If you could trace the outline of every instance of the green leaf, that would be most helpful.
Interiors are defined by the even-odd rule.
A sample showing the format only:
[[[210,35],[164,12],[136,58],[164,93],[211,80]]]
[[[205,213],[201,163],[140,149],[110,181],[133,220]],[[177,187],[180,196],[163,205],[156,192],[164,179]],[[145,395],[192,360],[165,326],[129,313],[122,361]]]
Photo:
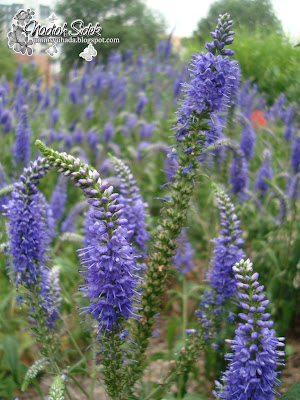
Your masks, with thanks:
[[[298,382],[292,386],[281,398],[281,400],[299,400],[300,396],[300,382]]]
[[[19,384],[18,369],[19,369],[18,352],[18,342],[15,336],[13,335],[7,335],[2,338],[1,339],[1,347],[3,348],[4,356],[11,371],[13,379],[16,384]]]
[[[199,394],[186,394],[183,398],[183,400],[207,400],[207,397],[204,396]]]

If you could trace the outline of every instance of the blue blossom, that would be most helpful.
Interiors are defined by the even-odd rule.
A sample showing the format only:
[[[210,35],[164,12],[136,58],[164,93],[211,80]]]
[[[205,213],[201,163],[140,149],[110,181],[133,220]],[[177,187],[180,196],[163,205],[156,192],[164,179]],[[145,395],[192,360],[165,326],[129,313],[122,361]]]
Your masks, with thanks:
[[[263,155],[263,159],[261,167],[259,170],[257,178],[255,185],[255,189],[259,190],[262,196],[266,196],[265,195],[269,187],[268,183],[264,181],[264,177],[265,178],[271,181],[273,176],[272,159],[272,155],[270,151],[271,150],[265,149]]]
[[[0,161],[0,189],[4,188],[7,184],[7,181],[5,172],[3,167]],[[5,195],[7,196],[4,196],[0,197],[0,212],[1,214],[4,210],[4,206],[8,203],[9,199],[9,196]]]
[[[36,289],[38,296],[38,303],[47,316],[47,326],[52,327],[54,322],[58,317],[57,310],[54,303],[56,301],[51,296],[49,289],[49,271],[46,265],[47,258],[46,253],[48,249],[49,235],[47,229],[47,217],[44,212],[44,208],[40,205],[40,194],[37,188],[39,181],[45,174],[49,166],[44,159],[39,158],[35,161],[30,163],[29,167],[24,169],[23,173],[20,177],[20,181],[14,185],[16,189],[12,194],[12,199],[8,202],[7,212],[9,220],[10,245],[9,250],[14,278],[17,288],[21,285],[28,289],[30,293]]]
[[[235,292],[237,288],[236,280],[232,268],[236,262],[240,261],[244,257],[244,253],[241,247],[244,242],[240,236],[242,232],[240,229],[240,222],[235,212],[235,209],[228,196],[225,193],[221,192],[216,195],[220,212],[221,224],[220,236],[214,240],[215,245],[214,250],[214,256],[212,260],[212,264],[208,276],[211,287],[220,295],[218,298],[218,303],[222,304],[226,298],[231,298]]]
[[[103,140],[107,143],[111,141],[113,137],[114,133],[114,126],[112,122],[110,121],[109,121],[105,124],[103,134]]]
[[[242,119],[241,122],[242,130],[241,134],[240,147],[244,154],[247,160],[249,160],[253,157],[256,139],[255,131],[254,130],[252,124],[249,120],[245,119],[246,120]]]
[[[137,120],[137,116],[134,114],[128,114],[126,117],[126,126],[127,124],[128,128],[133,129],[136,125]]]
[[[137,318],[134,302],[139,293],[136,287],[139,282],[139,278],[134,273],[137,268],[135,264],[135,256],[128,240],[127,221],[123,215],[124,205],[118,199],[119,195],[113,192],[113,187],[102,181],[98,172],[74,157],[65,153],[59,153],[48,148],[41,142],[36,143],[46,155],[50,163],[75,182],[75,186],[80,187],[88,199],[88,203],[92,206],[88,229],[89,239],[86,243],[88,245],[79,251],[83,269],[81,273],[86,283],[79,289],[89,298],[89,304],[81,309],[84,314],[90,314],[93,318],[89,323],[93,325],[95,319],[97,323],[97,332],[99,340],[102,333],[111,332],[122,327],[122,322],[130,317]]]
[[[137,104],[136,103],[136,108],[135,110],[136,114],[141,115],[143,112],[147,103],[148,103],[148,99],[145,93],[140,93]]]
[[[225,13],[225,14],[219,16],[217,27],[214,31],[210,33],[213,39],[214,39],[212,43],[206,43],[205,48],[210,52],[214,54],[218,53],[222,55],[229,56],[234,55],[234,51],[229,49],[225,49],[225,46],[232,44],[234,40],[233,36],[235,32],[231,30],[232,25],[233,21],[229,19],[231,18],[229,14]]]
[[[184,229],[183,228],[176,242],[178,246],[176,250],[176,253],[173,259],[174,263],[176,267],[181,273],[185,275],[186,274],[194,269],[194,265],[193,260],[194,252],[192,247],[187,237],[186,230]]]
[[[216,390],[214,394],[217,399],[240,400],[273,400],[274,395],[278,394],[275,388],[279,386],[277,366],[283,365],[281,360],[284,356],[284,351],[279,349],[284,346],[283,342],[284,338],[278,338],[274,329],[272,329],[273,323],[270,319],[270,314],[265,310],[269,302],[263,292],[264,287],[259,285],[258,278],[258,273],[254,273],[250,260],[242,260],[233,267],[238,284],[238,295],[240,306],[243,310],[239,315],[242,321],[239,323],[233,340],[227,340],[231,345],[232,353],[227,354],[225,358],[230,361],[226,371],[221,378],[223,384],[217,382]]]
[[[62,217],[64,210],[65,205],[67,198],[67,180],[64,176],[60,176],[51,196],[50,206],[52,210],[54,220],[59,221]]]
[[[87,133],[87,137],[86,135],[87,141],[91,150],[94,151],[96,147],[99,142],[99,136],[98,132],[92,129],[90,129]]]
[[[284,118],[285,129],[284,138],[288,141],[290,141],[292,139],[294,131],[293,123],[295,116],[295,107],[296,106],[292,105],[285,111],[283,120]]]
[[[25,104],[21,110],[20,121],[17,127],[16,132],[16,139],[12,149],[13,151],[14,158],[18,164],[26,165],[29,161],[30,157],[30,145],[31,131],[28,122],[28,108]]]
[[[141,139],[150,139],[153,134],[155,129],[155,125],[152,123],[146,123],[146,122],[142,124],[139,133],[139,135]]]
[[[91,119],[93,116],[94,112],[94,108],[92,104],[91,104],[87,106],[84,112],[84,117],[88,119]]]
[[[136,269],[133,251],[127,240],[128,232],[126,228],[127,220],[123,218],[123,203],[117,203],[115,199],[108,202],[109,206],[105,209],[92,205],[101,203],[97,198],[91,203],[93,208],[90,212],[87,246],[79,252],[84,270],[81,272],[86,283],[81,289],[90,298],[90,304],[83,308],[84,313],[89,313],[98,323],[98,335],[102,331],[111,331],[118,326],[122,318],[126,320],[130,317],[136,317],[135,311],[136,309],[133,305],[133,298],[139,294],[136,289],[137,281],[133,271]],[[102,200],[102,204],[106,204],[103,199],[107,199],[105,194],[109,195],[112,191],[111,186],[106,192],[107,186],[103,183],[102,188],[104,195]]]
[[[248,183],[248,165],[246,160],[244,157],[240,157],[236,155],[234,155],[231,167],[230,180],[230,181],[232,185],[232,191],[234,194],[238,194],[243,195],[244,191],[247,187]]]
[[[56,108],[51,111],[51,116],[52,124],[54,125],[58,122],[60,114],[60,113],[59,109],[56,109]]]
[[[300,137],[296,137],[294,140],[292,149],[291,158],[291,169],[296,173],[300,172]]]
[[[120,200],[124,205],[123,212],[123,216],[127,219],[128,223],[127,227],[128,231],[128,240],[135,243],[140,252],[145,252],[146,247],[146,243],[149,237],[148,233],[146,230],[146,224],[145,220],[147,204],[143,202],[143,200],[132,174],[128,166],[127,166],[120,160],[116,158],[112,158],[113,163],[118,175],[121,180],[120,189]]]

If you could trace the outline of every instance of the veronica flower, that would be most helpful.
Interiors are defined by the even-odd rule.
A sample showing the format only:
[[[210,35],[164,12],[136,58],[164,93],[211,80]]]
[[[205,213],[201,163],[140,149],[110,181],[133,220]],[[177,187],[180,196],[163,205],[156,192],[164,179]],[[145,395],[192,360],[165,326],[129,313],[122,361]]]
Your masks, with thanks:
[[[138,101],[136,105],[136,109],[135,110],[136,114],[141,115],[143,112],[145,107],[148,102],[148,99],[145,93],[141,93],[139,96]]]
[[[240,229],[240,222],[235,212],[234,206],[230,201],[229,197],[223,192],[218,192],[216,195],[220,212],[221,224],[220,236],[215,240],[214,255],[208,277],[212,288],[218,293],[219,297],[218,302],[220,303],[224,302],[226,298],[231,298],[235,292],[237,288],[236,280],[232,268],[234,264],[244,257],[243,251],[241,248],[244,242],[240,236],[242,232]]]
[[[278,338],[274,329],[272,329],[273,323],[270,319],[270,314],[265,310],[269,302],[263,293],[264,287],[259,285],[258,278],[259,274],[253,272],[252,263],[248,260],[242,260],[233,267],[238,286],[238,297],[240,306],[244,311],[238,315],[243,321],[239,323],[233,340],[227,340],[231,345],[232,353],[226,354],[226,359],[230,361],[226,371],[221,378],[223,383],[217,383],[216,391],[214,391],[215,397],[219,399],[238,400],[273,400],[274,395],[278,394],[275,388],[279,386],[277,366],[283,365],[281,361],[284,355],[284,351],[280,350],[284,345],[283,338]]]
[[[51,327],[58,316],[56,308],[54,304],[55,300],[51,296],[49,289],[49,271],[46,265],[46,260],[47,244],[49,239],[46,222],[47,218],[40,204],[40,195],[38,191],[37,186],[39,179],[43,177],[49,167],[45,159],[38,158],[36,161],[30,163],[29,167],[24,169],[23,173],[20,177],[20,181],[14,185],[16,189],[12,194],[12,198],[8,204],[7,211],[9,221],[10,243],[9,253],[11,256],[12,268],[17,288],[21,285],[28,289],[30,293],[34,290],[37,291],[39,305],[46,316],[46,325]],[[38,304],[32,304],[34,308]],[[29,297],[31,303],[31,295]]]
[[[136,125],[137,120],[137,116],[134,114],[128,114],[126,117],[126,126],[128,126],[128,128],[133,129]]]
[[[242,197],[244,194],[244,192],[247,187],[248,183],[248,164],[246,160],[243,156],[241,157],[234,155],[231,167],[230,180],[230,181],[232,185],[232,192],[235,194],[240,194]]]
[[[88,229],[90,236],[89,245],[79,251],[83,269],[81,273],[86,284],[80,288],[90,300],[89,305],[83,308],[83,312],[91,315],[97,322],[97,329],[98,335],[107,331],[111,332],[121,326],[122,322],[130,317],[136,318],[135,312],[136,308],[133,304],[135,296],[140,295],[136,289],[137,281],[134,272],[136,268],[134,255],[131,247],[127,239],[128,233],[126,227],[128,222],[123,216],[124,205],[116,199],[120,196],[113,192],[113,187],[101,181],[99,173],[72,156],[65,153],[58,153],[48,148],[38,140],[37,145],[47,157],[49,163],[74,181],[76,186],[80,187],[93,208],[93,212]]]
[[[143,123],[141,126],[140,130],[139,135],[141,139],[149,139],[153,134],[155,129],[155,125],[154,124],[150,122],[151,123]]]
[[[181,233],[178,238],[177,240],[177,244],[178,246],[176,250],[176,253],[173,260],[176,267],[181,273],[185,275],[186,274],[194,269],[194,265],[193,260],[194,252],[192,247],[188,240],[187,236],[186,231],[185,229],[182,229]]]
[[[84,117],[88,119],[92,118],[93,117],[94,109],[93,105],[88,105],[85,110],[84,113]]]
[[[124,204],[123,213],[123,217],[127,219],[128,223],[127,227],[128,231],[128,240],[135,243],[139,250],[143,253],[146,248],[146,242],[149,237],[148,233],[146,230],[146,224],[145,220],[147,204],[143,202],[143,200],[132,174],[129,168],[122,160],[112,157],[112,160],[114,167],[118,174],[118,176],[121,180],[120,189],[120,201]]]
[[[103,140],[107,143],[111,141],[113,137],[114,133],[114,126],[112,122],[110,121],[109,121],[105,124],[103,134]]]
[[[284,138],[288,141],[290,141],[292,139],[293,135],[293,131],[294,131],[293,127],[293,123],[295,116],[295,108],[293,105],[289,107],[284,114],[284,119],[285,129]]]
[[[60,176],[52,194],[50,204],[55,221],[59,221],[61,218],[63,214],[65,205],[67,198],[67,180],[64,176]]]
[[[296,173],[300,172],[300,137],[296,137],[294,140],[292,149],[291,160],[291,169]]]
[[[289,196],[293,199],[297,199],[298,198],[299,186],[300,176],[300,172],[297,173],[297,174],[292,177],[290,182],[288,186],[288,192]]]
[[[259,190],[263,197],[266,193],[269,187],[268,183],[264,181],[264,177],[265,178],[271,181],[273,176],[272,161],[272,155],[270,151],[271,150],[265,149],[263,155],[263,159],[261,167],[258,173],[257,179],[255,185],[255,189]]]
[[[220,17],[216,31],[210,34],[216,39],[211,43],[207,43],[205,47],[209,50],[208,54],[203,52],[193,55],[191,63],[192,67],[191,74],[191,83],[182,85],[185,93],[185,97],[179,112],[179,117],[177,121],[177,129],[175,135],[180,142],[188,132],[190,124],[193,122],[195,116],[204,113],[217,113],[224,110],[228,105],[232,86],[232,81],[235,80],[235,73],[236,63],[227,57],[221,55],[234,55],[233,51],[228,49],[223,49],[227,44],[232,43],[234,32],[230,30],[232,22],[226,14]]]
[[[3,187],[7,186],[7,181],[5,172],[3,167],[0,161],[0,189],[5,188]],[[1,197],[0,198],[0,212],[1,214],[4,210],[4,206],[8,203],[9,199],[9,196],[3,196]]]
[[[246,120],[242,119],[241,122],[242,130],[241,134],[240,147],[244,154],[247,160],[251,159],[253,157],[254,153],[255,144],[256,138],[255,132],[252,125],[249,120],[245,119]]]
[[[17,127],[16,132],[16,139],[13,148],[13,152],[14,158],[18,164],[26,165],[29,161],[30,157],[30,143],[31,131],[28,122],[28,106],[23,106],[21,110],[20,121]]]
[[[60,114],[60,113],[59,109],[56,108],[52,110],[51,113],[51,117],[53,125],[54,125],[58,122]]]

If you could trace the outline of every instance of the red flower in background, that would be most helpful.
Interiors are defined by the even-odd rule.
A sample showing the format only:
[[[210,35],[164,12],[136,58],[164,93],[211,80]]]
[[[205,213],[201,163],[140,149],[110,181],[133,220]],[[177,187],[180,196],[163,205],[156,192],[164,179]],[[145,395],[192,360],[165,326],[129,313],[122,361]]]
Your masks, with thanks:
[[[260,126],[266,126],[267,122],[266,117],[265,119],[264,113],[260,110],[257,110],[253,111],[250,118],[252,123],[254,127],[254,128],[258,128]]]

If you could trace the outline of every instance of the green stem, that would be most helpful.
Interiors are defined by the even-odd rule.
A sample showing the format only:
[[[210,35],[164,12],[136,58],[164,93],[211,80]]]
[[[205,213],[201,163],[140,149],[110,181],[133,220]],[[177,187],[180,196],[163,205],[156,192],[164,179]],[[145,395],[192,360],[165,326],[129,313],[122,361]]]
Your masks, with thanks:
[[[184,340],[186,336],[187,323],[188,315],[188,300],[186,290],[187,282],[186,277],[184,274],[183,283],[183,288],[182,301],[183,303],[182,312],[183,326],[183,330],[182,335]]]
[[[80,356],[81,356],[84,360],[85,356],[80,348],[77,343],[72,333],[68,327],[66,323],[65,322],[64,326],[75,348]],[[59,314],[60,319],[63,320],[62,316]]]
[[[187,321],[187,313],[188,313],[187,309],[188,305],[186,289],[187,283],[186,277],[185,274],[183,278],[182,297],[182,337],[183,341],[186,337]],[[180,377],[178,384],[178,394],[177,399],[180,400],[182,399],[182,395],[184,395],[185,389],[185,377],[183,373]]]
[[[87,399],[91,399],[90,398],[88,394],[84,388],[82,386],[77,380],[74,376],[70,375],[70,378],[74,383],[82,392],[86,397]]]
[[[0,190],[0,197],[2,197],[10,193],[15,190],[14,185],[9,185],[5,187]]]
[[[90,387],[90,391],[89,400],[93,400],[94,392],[95,383],[96,375],[96,360],[94,359],[93,358],[92,365],[91,382]]]

